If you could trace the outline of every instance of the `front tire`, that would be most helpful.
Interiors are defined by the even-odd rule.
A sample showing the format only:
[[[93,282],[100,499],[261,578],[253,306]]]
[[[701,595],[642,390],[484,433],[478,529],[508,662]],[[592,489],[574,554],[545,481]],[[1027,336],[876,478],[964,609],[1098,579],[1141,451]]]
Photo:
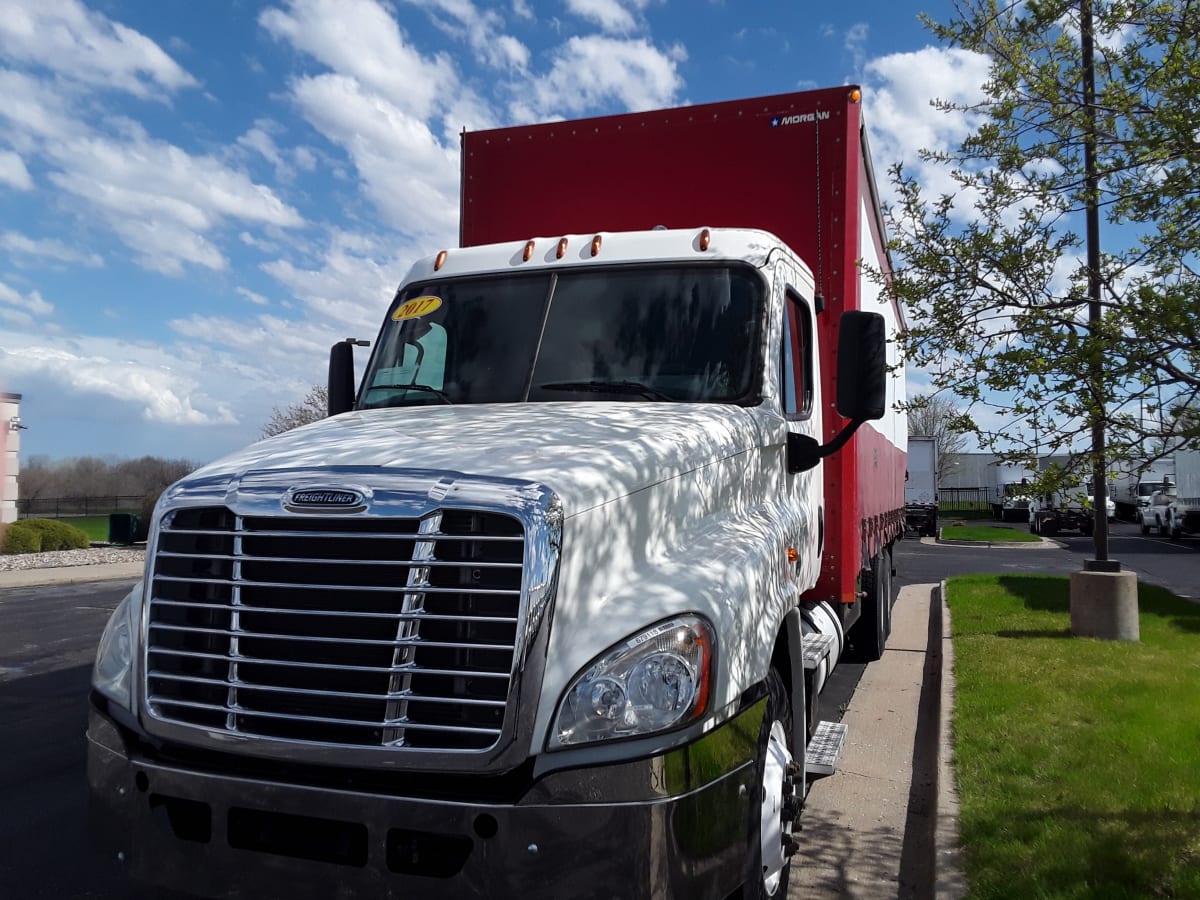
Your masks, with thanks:
[[[795,849],[793,826],[799,812],[800,798],[795,779],[791,701],[781,674],[772,666],[766,681],[768,697],[757,750],[757,770],[761,801],[755,827],[758,848],[752,886],[749,896],[758,900],[781,900],[787,896],[790,877],[790,859]]]

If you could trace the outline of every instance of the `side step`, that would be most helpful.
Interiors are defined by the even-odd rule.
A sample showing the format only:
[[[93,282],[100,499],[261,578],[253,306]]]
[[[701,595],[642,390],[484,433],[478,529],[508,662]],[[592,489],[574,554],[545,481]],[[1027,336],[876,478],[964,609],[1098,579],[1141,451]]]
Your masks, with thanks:
[[[815,670],[820,663],[830,652],[835,641],[835,637],[831,634],[815,632],[811,632],[804,635],[802,640],[803,656],[803,665],[806,670]]]
[[[837,760],[843,749],[848,730],[847,725],[828,721],[820,721],[806,748],[806,769],[808,781],[834,774]]]

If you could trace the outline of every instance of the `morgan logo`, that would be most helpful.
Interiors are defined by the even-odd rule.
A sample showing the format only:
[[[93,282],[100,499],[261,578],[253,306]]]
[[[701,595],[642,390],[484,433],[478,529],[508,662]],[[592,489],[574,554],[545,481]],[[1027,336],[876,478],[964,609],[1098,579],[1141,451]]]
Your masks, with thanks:
[[[304,489],[292,491],[289,498],[289,504],[294,506],[317,507],[327,508],[332,507],[340,508],[360,506],[364,501],[363,495],[356,491],[337,489]]]
[[[782,116],[778,115],[771,117],[770,123],[771,128],[791,125],[811,123],[828,120],[831,116],[831,112],[827,110],[818,110],[818,111],[807,113],[786,115]]]

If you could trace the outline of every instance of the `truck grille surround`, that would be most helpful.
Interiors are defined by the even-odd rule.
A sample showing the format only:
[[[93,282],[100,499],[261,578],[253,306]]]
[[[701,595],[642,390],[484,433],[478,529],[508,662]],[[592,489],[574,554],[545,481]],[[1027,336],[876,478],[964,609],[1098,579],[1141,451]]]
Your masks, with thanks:
[[[144,685],[148,712],[159,721],[248,738],[366,748],[408,748],[432,751],[484,751],[495,746],[504,728],[519,645],[525,532],[521,520],[503,513],[443,508],[419,517],[240,516],[222,505],[179,509],[164,518],[157,536],[148,602]]]

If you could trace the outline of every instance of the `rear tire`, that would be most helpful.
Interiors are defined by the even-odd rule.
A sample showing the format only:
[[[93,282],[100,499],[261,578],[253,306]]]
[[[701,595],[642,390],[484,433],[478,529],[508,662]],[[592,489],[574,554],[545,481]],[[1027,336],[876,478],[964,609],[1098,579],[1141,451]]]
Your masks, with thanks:
[[[871,568],[863,577],[864,599],[860,618],[851,631],[852,659],[858,662],[869,662],[877,660],[882,656],[890,630],[891,563],[889,551],[885,547],[871,560]]]
[[[799,813],[801,785],[797,791],[791,765],[794,757],[791,703],[781,674],[772,666],[766,679],[767,703],[758,743],[756,768],[760,793],[760,805],[754,818],[753,827],[757,849],[749,897],[759,900],[781,900],[787,896],[790,877],[790,859],[794,851],[793,824]]]
[[[1150,527],[1145,518],[1143,517],[1139,517],[1140,529],[1142,535],[1150,535]]]

